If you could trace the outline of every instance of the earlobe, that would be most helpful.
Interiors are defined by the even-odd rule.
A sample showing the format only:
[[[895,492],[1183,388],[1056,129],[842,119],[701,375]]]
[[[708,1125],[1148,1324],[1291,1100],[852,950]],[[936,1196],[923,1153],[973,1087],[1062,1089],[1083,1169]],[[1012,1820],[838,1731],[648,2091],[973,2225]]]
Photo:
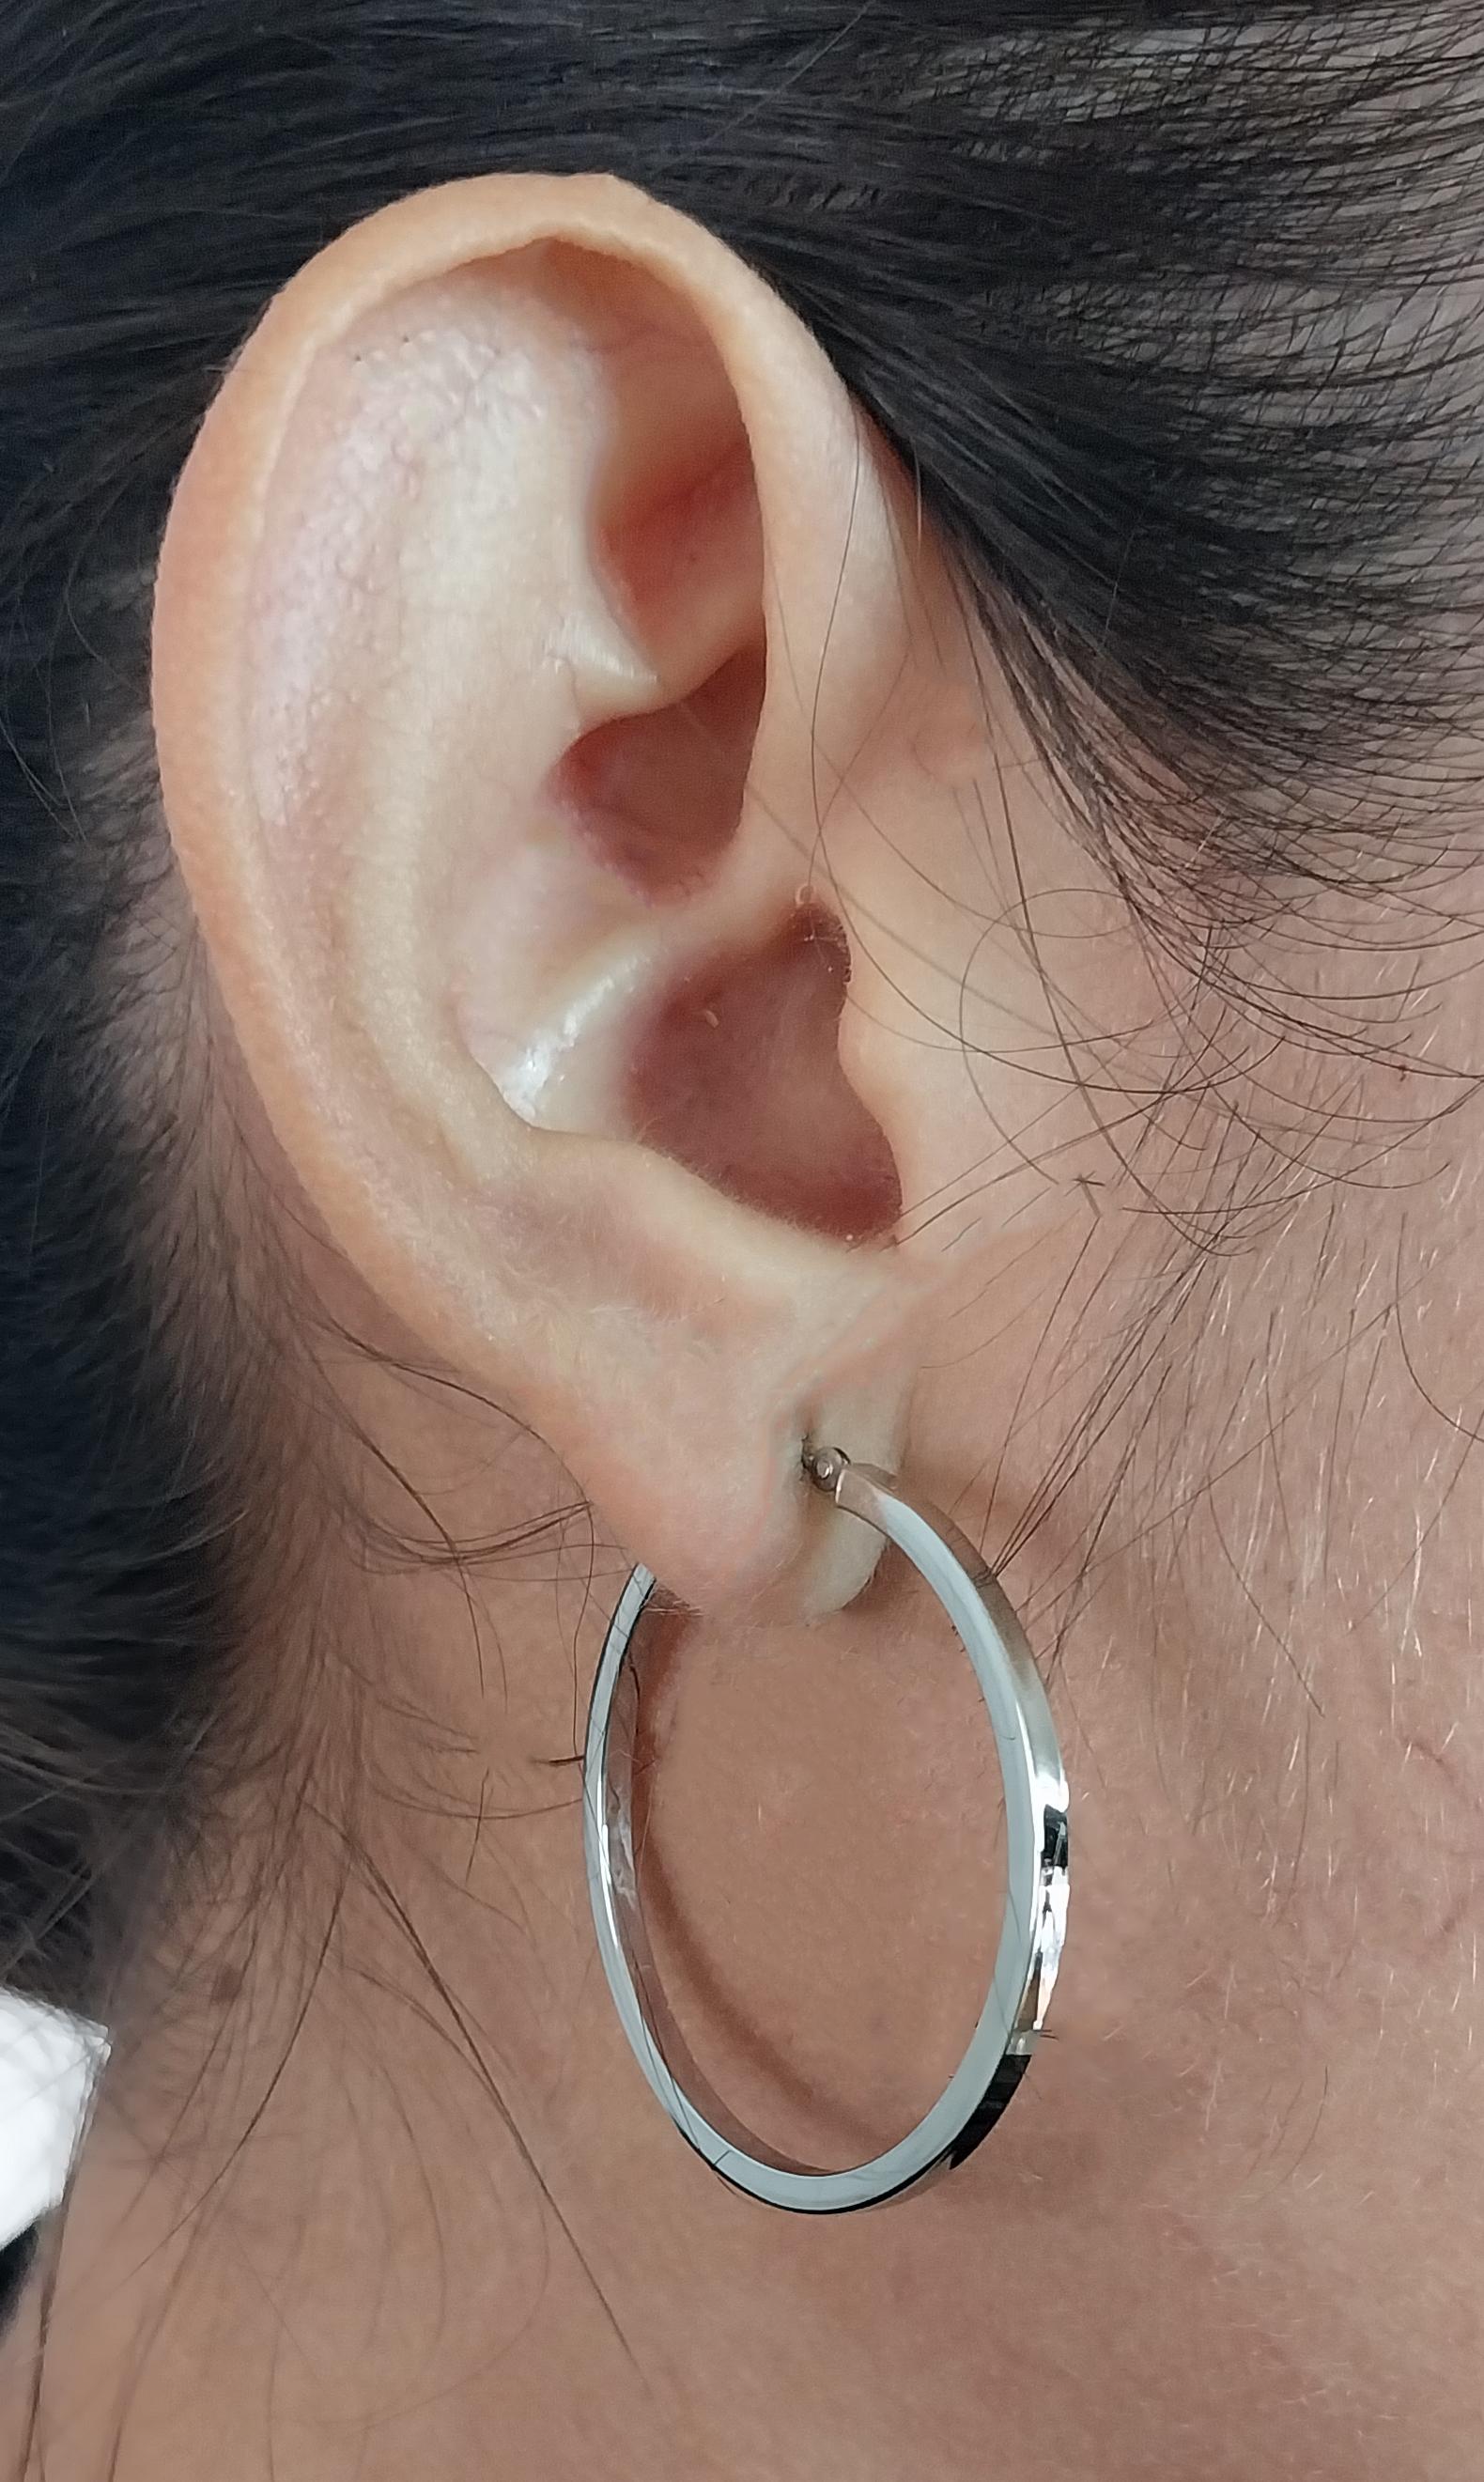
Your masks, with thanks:
[[[627,1547],[697,1604],[764,1597],[788,1609],[829,1609],[865,1581],[877,1546],[811,1493],[797,1465],[805,1432],[840,1433],[866,1459],[896,1456],[931,1286],[890,1245],[900,1198],[890,1135],[840,1061],[849,941],[824,892],[799,902],[817,832],[820,736],[858,747],[902,658],[890,513],[860,483],[861,443],[843,389],[788,312],[712,238],[615,182],[494,181],[405,202],[332,247],[276,304],[226,383],[183,484],[161,561],[155,710],[167,811],[228,1008],[284,1150],[341,1245],[402,1321],[523,1413],[563,1457]]]

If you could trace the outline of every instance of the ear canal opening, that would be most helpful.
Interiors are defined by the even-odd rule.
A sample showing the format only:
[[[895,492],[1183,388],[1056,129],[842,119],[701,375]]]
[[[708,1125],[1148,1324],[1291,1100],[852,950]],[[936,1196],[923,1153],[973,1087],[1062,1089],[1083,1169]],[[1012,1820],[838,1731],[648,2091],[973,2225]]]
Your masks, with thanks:
[[[839,1020],[847,996],[850,956],[839,917],[816,904],[798,908],[772,940],[742,957],[718,958],[670,990],[646,1025],[628,1065],[629,1103],[635,1136],[698,1174],[716,1189],[779,1219],[848,1241],[875,1240],[893,1228],[900,1217],[902,1192],[887,1137],[846,1079],[839,1056]]]

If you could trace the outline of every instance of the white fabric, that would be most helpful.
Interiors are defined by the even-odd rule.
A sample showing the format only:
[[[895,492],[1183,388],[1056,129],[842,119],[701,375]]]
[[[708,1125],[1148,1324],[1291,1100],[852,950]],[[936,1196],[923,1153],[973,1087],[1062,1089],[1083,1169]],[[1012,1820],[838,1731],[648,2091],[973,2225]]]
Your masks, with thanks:
[[[94,2077],[107,2053],[107,2040],[101,2028],[0,1992],[0,2247],[16,2237],[59,2201],[86,2118]]]

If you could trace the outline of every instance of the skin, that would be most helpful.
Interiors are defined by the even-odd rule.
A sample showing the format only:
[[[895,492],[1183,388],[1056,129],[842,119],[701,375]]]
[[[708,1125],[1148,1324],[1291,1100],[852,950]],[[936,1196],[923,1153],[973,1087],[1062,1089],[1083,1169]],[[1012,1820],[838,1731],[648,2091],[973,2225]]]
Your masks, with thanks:
[[[59,2247],[39,2423],[47,2482],[382,2482],[411,2474],[833,2482],[1164,2476],[1462,2482],[1478,2470],[1481,2111],[1471,1341],[1479,1333],[1476,890],[1461,871],[1426,911],[1404,891],[1270,927],[1253,967],[1301,1006],[1305,1041],[1203,997],[1102,884],[1034,755],[909,479],[789,310],[710,235],[615,181],[497,177],[409,198],[331,245],[277,301],[226,377],[180,484],[157,580],[154,708],[164,801],[216,1077],[206,1172],[242,1224],[244,1294],[281,1351],[282,1572],[255,1628],[221,1860],[169,1931],[169,2017],[120,2045]],[[899,1466],[990,1547],[1046,1664],[1076,1797],[1072,1931],[1047,2042],[1010,2115],[968,2167],[885,2214],[793,2220],[733,2197],[676,2139],[632,2064],[593,1959],[571,1757],[604,1618],[637,1559],[693,1608],[661,1677],[651,1860],[664,1969],[713,2080],[774,2140],[835,2165],[889,2143],[945,2081],[976,2002],[993,1895],[996,1773],[967,1676],[909,1581],[800,1477],[806,1436]],[[507,1559],[402,1562],[365,1547],[411,1533],[483,1545],[569,1511]],[[1363,1060],[1314,1032],[1358,999],[1384,1037]],[[35,2310],[9,2345],[16,2405],[36,2353]]]

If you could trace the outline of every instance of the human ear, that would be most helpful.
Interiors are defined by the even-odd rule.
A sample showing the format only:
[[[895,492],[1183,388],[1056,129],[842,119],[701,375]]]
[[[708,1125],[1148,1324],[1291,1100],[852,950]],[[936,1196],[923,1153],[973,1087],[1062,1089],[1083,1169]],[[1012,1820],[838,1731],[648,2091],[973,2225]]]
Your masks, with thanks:
[[[845,1601],[870,1574],[877,1541],[810,1490],[799,1462],[806,1437],[882,1463],[897,1460],[934,1279],[895,1242],[910,1095],[846,1002],[851,939],[815,870],[823,810],[851,753],[866,753],[909,652],[892,464],[810,335],[767,286],[701,227],[614,179],[492,175],[399,201],[332,243],[276,299],[224,378],[179,484],[158,568],[153,704],[166,814],[220,990],[280,1147],[337,1244],[405,1328],[541,1433],[629,1550],[692,1604],[820,1611]]]

